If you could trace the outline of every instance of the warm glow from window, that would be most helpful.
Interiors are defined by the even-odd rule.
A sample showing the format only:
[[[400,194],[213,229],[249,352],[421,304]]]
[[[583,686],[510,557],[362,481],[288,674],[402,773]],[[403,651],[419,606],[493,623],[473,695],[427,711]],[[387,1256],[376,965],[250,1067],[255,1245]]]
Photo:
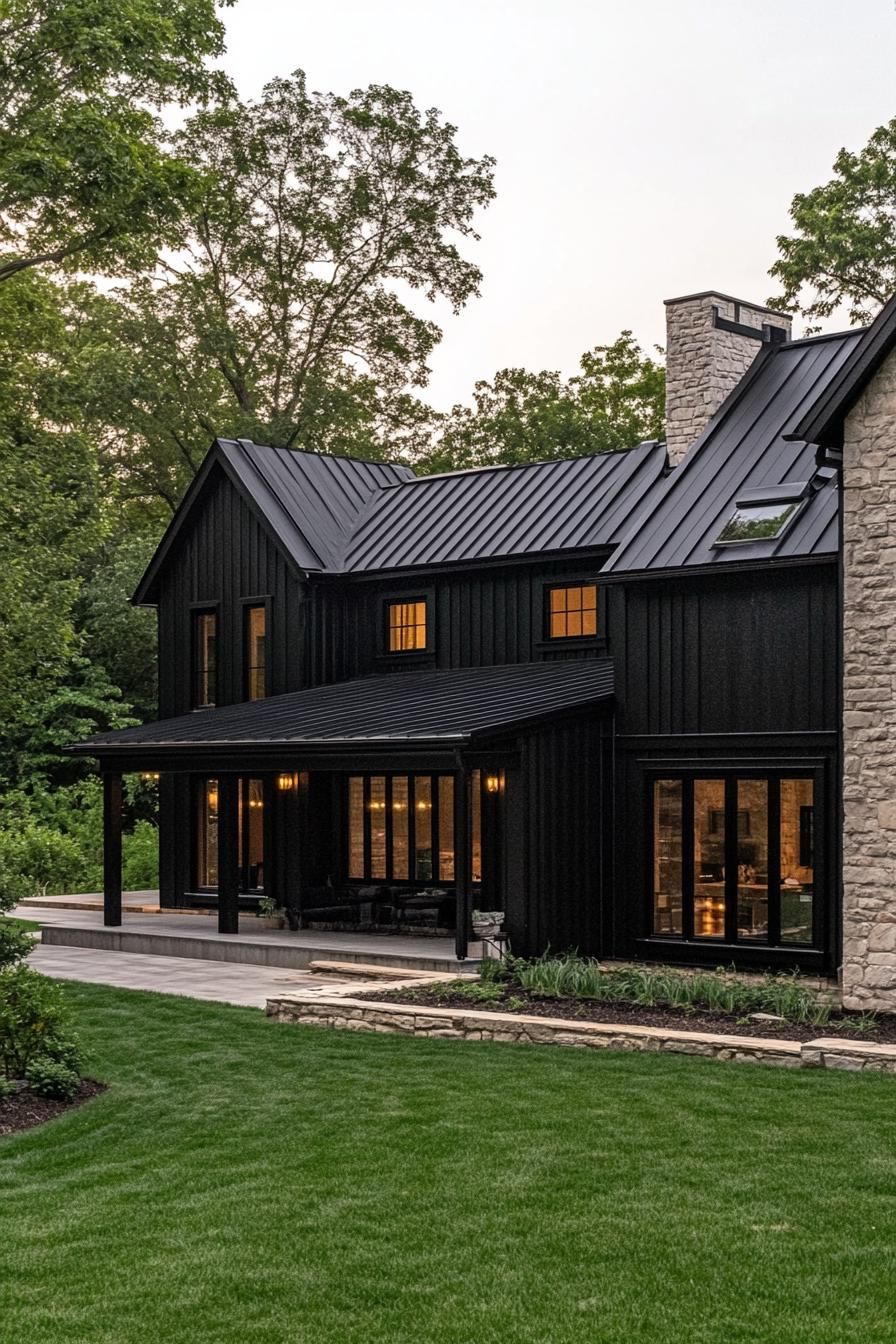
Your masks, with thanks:
[[[200,612],[195,614],[194,637],[194,660],[195,666],[194,707],[199,708],[215,706],[217,689],[217,618],[215,612]]]
[[[246,610],[246,659],[247,699],[255,701],[266,697],[266,610],[264,606],[252,606]]]
[[[597,588],[595,584],[558,587],[549,589],[549,631],[552,639],[592,636],[597,634]]]
[[[455,877],[454,777],[450,774],[350,775],[347,784],[347,823],[348,877],[353,879],[426,884],[431,882],[454,883]],[[477,770],[473,776],[471,873],[473,882],[480,883],[482,865],[480,775]]]
[[[422,600],[390,603],[388,607],[388,646],[390,652],[425,650],[427,645],[426,602]]]

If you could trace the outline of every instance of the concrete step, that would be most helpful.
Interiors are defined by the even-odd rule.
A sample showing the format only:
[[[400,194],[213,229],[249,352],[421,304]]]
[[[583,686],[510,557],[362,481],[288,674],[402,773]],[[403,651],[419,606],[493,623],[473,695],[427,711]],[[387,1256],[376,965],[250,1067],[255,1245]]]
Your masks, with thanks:
[[[167,929],[159,932],[74,924],[43,924],[42,941],[44,945],[94,948],[100,950],[292,968],[307,968],[311,962],[326,962],[361,967],[367,977],[376,967],[421,972],[438,972],[441,979],[476,971],[478,963],[474,958],[459,963],[456,959],[401,951],[378,952],[327,946],[323,937],[320,944],[311,946],[306,943],[291,944],[285,937],[276,940],[253,937],[252,933],[227,936]]]

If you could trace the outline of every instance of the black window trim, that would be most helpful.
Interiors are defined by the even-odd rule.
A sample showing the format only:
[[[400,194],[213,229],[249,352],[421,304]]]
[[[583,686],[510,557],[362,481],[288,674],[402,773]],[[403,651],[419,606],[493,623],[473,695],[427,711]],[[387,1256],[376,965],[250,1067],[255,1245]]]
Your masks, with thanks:
[[[251,608],[262,607],[265,612],[265,698],[272,696],[271,657],[271,626],[272,600],[270,594],[260,594],[252,596],[240,598],[241,614],[241,693],[243,701],[249,702],[249,666],[248,613]]]
[[[825,762],[816,759],[733,762],[710,760],[684,762],[654,759],[642,762],[646,833],[648,841],[644,880],[644,911],[638,944],[646,948],[652,945],[675,946],[692,951],[703,949],[732,949],[756,956],[766,953],[773,957],[818,958],[827,953],[827,923],[822,895],[827,885],[824,844],[818,844],[825,827],[818,827],[819,815],[825,820]],[[769,883],[769,940],[737,938],[736,897],[731,896],[736,886],[737,805],[735,780],[752,778],[779,782],[785,779],[810,778],[813,782],[814,845],[812,921],[813,935],[811,943],[780,941],[780,886],[777,878]],[[696,779],[721,780],[725,783],[726,847],[725,934],[720,938],[693,936],[693,863],[688,861],[693,841],[693,784]],[[653,932],[653,873],[655,782],[678,779],[691,783],[682,793],[682,935]],[[769,872],[776,868],[780,841],[780,788],[769,790]]]
[[[380,594],[378,621],[378,659],[403,663],[418,661],[431,660],[435,652],[435,587],[418,586],[404,591],[393,590]],[[393,604],[419,602],[425,603],[426,641],[424,649],[402,650],[390,650],[389,645],[389,609]]]
[[[600,650],[607,648],[605,589],[601,582],[599,573],[590,569],[565,575],[561,574],[540,577],[535,584],[535,623],[536,636],[533,642],[536,650],[543,651],[547,650],[578,649]],[[553,589],[591,586],[596,586],[597,620],[597,633],[593,635],[550,637],[550,594]]]
[[[414,875],[414,866],[416,839],[415,784],[416,778],[429,778],[431,782],[431,829],[433,859],[438,851],[440,820],[439,778],[456,779],[452,771],[398,769],[394,770],[356,770],[345,773],[342,791],[342,838],[346,884],[384,885],[408,888],[432,887],[454,889],[457,876],[442,879],[437,873],[428,878],[419,878]],[[393,877],[393,829],[390,821],[394,781],[396,777],[408,778],[408,878]],[[373,777],[385,778],[385,822],[386,876],[371,877],[371,814],[370,809],[371,781]],[[362,784],[364,877],[352,873],[350,851],[351,824],[349,791],[351,778],[361,778]],[[487,805],[485,791],[485,769],[480,771],[480,807],[484,810]],[[473,889],[478,891],[482,882],[472,882]],[[456,841],[454,851],[456,864]]]
[[[220,698],[221,684],[221,603],[217,600],[211,601],[198,601],[190,603],[190,664],[189,673],[190,679],[189,700],[191,711],[198,712],[216,707],[222,703]],[[200,704],[198,695],[199,677],[198,618],[206,614],[215,616],[215,668],[214,701]]]

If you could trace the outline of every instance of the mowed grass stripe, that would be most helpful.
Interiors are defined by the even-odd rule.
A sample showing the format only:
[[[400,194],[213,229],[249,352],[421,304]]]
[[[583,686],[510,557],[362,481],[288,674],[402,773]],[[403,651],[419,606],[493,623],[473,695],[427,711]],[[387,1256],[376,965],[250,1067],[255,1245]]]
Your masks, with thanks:
[[[88,1344],[243,1344],[573,1344],[689,1341],[836,1344],[893,1340],[896,1225],[896,1083],[891,1080],[656,1057],[406,1039],[282,1026],[251,1010],[72,984],[66,988],[93,1056],[92,1072],[112,1084],[104,1096],[43,1129],[0,1141],[0,1341]]]

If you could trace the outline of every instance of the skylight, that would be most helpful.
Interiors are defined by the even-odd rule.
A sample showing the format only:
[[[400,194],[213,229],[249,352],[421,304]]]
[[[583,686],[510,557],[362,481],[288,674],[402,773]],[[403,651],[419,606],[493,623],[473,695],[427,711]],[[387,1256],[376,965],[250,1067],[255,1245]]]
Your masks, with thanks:
[[[738,504],[716,540],[716,545],[775,539],[781,535],[799,507],[800,500],[761,504]]]

